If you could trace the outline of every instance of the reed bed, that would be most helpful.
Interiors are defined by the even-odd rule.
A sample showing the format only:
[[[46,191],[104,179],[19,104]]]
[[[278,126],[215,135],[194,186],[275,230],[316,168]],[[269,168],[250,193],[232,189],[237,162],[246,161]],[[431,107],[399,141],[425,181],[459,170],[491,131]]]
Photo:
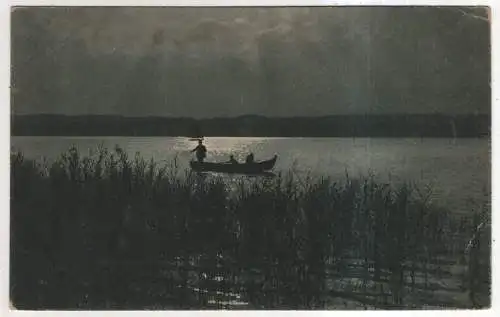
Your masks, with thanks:
[[[373,178],[359,179],[297,179],[292,172],[272,178],[230,179],[180,171],[175,162],[160,166],[137,155],[131,159],[120,147],[110,151],[103,149],[83,157],[74,147],[51,164],[26,160],[20,152],[11,153],[11,299],[15,308],[24,309],[346,309],[483,308],[490,306],[490,232],[484,230],[490,211],[486,209],[473,210],[470,215],[458,217],[451,211],[433,206],[428,195],[408,184],[396,187],[375,182]]]

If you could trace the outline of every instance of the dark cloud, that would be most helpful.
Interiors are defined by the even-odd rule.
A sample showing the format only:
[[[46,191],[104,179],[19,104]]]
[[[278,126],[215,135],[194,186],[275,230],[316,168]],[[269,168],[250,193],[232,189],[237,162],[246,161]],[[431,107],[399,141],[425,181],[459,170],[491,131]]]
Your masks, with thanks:
[[[431,112],[459,113],[490,112],[490,85],[489,24],[484,22],[484,9],[431,8],[345,7],[338,8],[32,8],[15,10],[12,15],[13,113],[110,113],[128,115],[209,116],[236,115],[251,113],[267,115],[320,115],[344,113]]]

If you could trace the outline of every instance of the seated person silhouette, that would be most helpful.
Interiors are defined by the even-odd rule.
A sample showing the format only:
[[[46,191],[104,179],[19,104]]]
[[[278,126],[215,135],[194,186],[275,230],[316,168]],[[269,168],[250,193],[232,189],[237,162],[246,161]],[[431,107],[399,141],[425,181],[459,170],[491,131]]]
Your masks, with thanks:
[[[230,155],[229,163],[234,164],[238,164],[238,162],[234,157],[234,155]]]
[[[246,158],[246,163],[249,164],[254,163],[254,157],[253,153],[250,153]]]

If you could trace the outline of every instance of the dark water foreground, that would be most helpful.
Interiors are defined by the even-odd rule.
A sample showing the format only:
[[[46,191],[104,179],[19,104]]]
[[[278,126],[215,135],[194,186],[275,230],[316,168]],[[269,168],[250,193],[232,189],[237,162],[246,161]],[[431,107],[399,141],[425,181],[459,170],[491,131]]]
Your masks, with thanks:
[[[81,158],[76,150],[72,149],[49,167],[24,159],[21,153],[11,154],[11,300],[17,309],[355,309],[482,308],[490,306],[490,237],[488,208],[473,210],[466,216],[459,216],[445,209],[434,207],[427,201],[430,194],[407,185],[395,187],[371,180],[294,179],[292,175],[231,181],[195,174],[179,175],[174,165],[159,167],[138,157],[130,159],[119,149],[112,153],[102,151],[94,157]]]

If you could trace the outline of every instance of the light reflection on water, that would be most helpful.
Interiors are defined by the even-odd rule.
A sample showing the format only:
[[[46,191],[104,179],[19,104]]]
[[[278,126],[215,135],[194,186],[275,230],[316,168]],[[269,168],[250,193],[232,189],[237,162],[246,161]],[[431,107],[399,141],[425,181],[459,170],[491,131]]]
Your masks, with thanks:
[[[469,209],[481,202],[490,201],[490,139],[453,139],[363,138],[259,138],[209,137],[204,142],[208,149],[207,161],[226,161],[232,153],[238,161],[243,161],[247,153],[254,152],[256,160],[270,159],[275,153],[279,155],[274,171],[278,173],[292,171],[296,177],[303,177],[307,174],[314,176],[329,176],[345,179],[346,173],[351,177],[366,176],[372,174],[380,181],[395,183],[409,181],[432,186],[435,200],[440,204],[461,210]],[[51,161],[74,144],[82,153],[88,153],[90,149],[94,150],[100,145],[112,150],[118,144],[133,158],[137,152],[146,159],[154,158],[157,162],[164,164],[176,158],[181,170],[190,168],[188,162],[194,157],[190,151],[198,143],[187,138],[173,137],[12,137],[12,147],[23,151],[26,157],[38,159],[45,157]],[[236,180],[241,178],[223,176],[230,180]]]

